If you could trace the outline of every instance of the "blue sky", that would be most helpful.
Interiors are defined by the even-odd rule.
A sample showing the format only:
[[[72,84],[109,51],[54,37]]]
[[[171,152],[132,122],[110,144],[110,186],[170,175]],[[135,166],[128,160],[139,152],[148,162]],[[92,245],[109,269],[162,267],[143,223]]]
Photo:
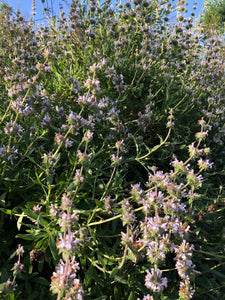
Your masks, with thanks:
[[[0,2],[5,2],[9,5],[12,6],[14,11],[15,11],[19,8],[21,12],[27,19],[31,17],[32,5],[32,0],[0,0]],[[73,0],[45,0],[46,6],[51,7],[53,7],[54,13],[57,14],[59,13],[59,3],[63,3],[64,5],[65,11],[68,11],[69,7],[66,3],[70,4]],[[42,10],[43,12],[43,5],[41,1],[42,0],[36,0],[36,15],[34,18],[35,20],[39,20],[40,23],[42,18],[43,20]],[[196,16],[198,16],[204,2],[204,0],[197,0],[197,10],[195,10]],[[189,15],[192,10],[193,5],[195,1],[196,0],[188,0],[188,5]]]

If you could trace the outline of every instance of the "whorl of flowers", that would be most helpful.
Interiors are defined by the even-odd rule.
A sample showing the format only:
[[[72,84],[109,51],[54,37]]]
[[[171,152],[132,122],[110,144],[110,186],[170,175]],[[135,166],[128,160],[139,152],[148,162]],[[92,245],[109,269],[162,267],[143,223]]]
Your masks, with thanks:
[[[60,259],[59,263],[56,268],[56,272],[53,272],[51,279],[51,284],[50,289],[53,293],[58,295],[58,300],[62,298],[64,299],[82,300],[84,292],[82,286],[78,277],[77,276],[77,272],[79,269],[79,263],[75,261],[75,256],[77,248],[80,242],[80,238],[75,238],[77,232],[72,232],[71,229],[74,224],[78,221],[77,213],[76,211],[71,214],[70,212],[72,208],[72,202],[68,194],[64,193],[62,196],[61,212],[59,215],[59,226],[61,227],[62,233],[59,233],[59,239],[56,245],[62,255],[62,259]],[[50,208],[53,210],[53,207]]]

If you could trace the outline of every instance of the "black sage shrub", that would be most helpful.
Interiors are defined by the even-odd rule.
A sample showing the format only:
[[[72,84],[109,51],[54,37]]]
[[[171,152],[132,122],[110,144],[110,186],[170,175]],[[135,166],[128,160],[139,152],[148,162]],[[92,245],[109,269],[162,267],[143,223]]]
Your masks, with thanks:
[[[48,20],[48,24],[36,24],[32,19],[27,22],[18,11],[15,15],[6,5],[0,8],[0,134],[0,162],[1,166],[0,197],[1,226],[0,287],[1,299],[21,300],[50,299],[106,299],[134,300],[167,299],[220,299],[225,287],[224,224],[225,195],[224,190],[224,144],[225,140],[224,109],[225,96],[224,87],[224,38],[216,34],[208,35],[193,13],[187,18],[186,2],[163,0],[155,1],[135,0],[120,4],[107,0],[101,3],[91,0],[82,2],[74,0],[67,15],[62,4],[60,8],[60,16]]]

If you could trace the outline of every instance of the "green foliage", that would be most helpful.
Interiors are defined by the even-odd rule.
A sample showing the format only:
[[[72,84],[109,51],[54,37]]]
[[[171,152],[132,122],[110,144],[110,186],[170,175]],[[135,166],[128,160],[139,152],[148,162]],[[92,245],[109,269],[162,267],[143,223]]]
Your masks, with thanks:
[[[225,11],[225,1],[223,0],[206,0],[204,3],[201,20],[205,30],[209,35],[211,31],[212,32],[216,32],[215,31],[221,34],[224,34]]]

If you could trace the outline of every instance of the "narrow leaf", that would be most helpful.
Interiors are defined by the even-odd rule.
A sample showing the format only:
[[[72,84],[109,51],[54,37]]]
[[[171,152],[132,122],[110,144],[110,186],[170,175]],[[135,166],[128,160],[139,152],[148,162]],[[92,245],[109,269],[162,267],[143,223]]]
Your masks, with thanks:
[[[5,207],[5,197],[7,193],[6,191],[5,193],[3,193],[0,197],[0,205],[4,207]]]
[[[24,213],[23,211],[22,213],[17,221],[17,227],[19,232],[20,230],[20,229],[22,225],[22,221],[25,214]]]
[[[49,235],[49,244],[50,250],[52,254],[54,261],[57,262],[59,258],[58,255],[58,251],[57,249],[55,240],[53,236],[51,235]]]

